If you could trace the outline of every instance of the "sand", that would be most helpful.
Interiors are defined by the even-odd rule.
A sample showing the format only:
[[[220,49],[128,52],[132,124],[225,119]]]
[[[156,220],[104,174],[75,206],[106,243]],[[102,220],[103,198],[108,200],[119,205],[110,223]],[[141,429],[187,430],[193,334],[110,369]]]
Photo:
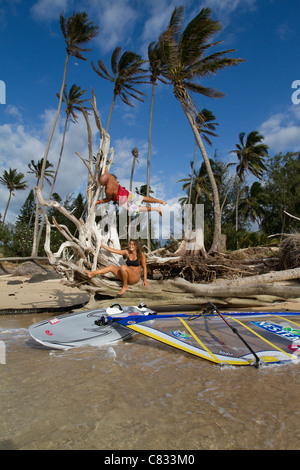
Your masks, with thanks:
[[[0,314],[31,313],[68,311],[82,307],[88,303],[90,299],[90,295],[82,292],[79,289],[66,286],[61,279],[55,279],[37,280],[37,282],[29,282],[31,277],[7,275],[2,275],[0,278]]]
[[[48,279],[47,275],[38,277],[35,282],[32,282],[33,277],[15,276],[10,274],[0,276],[0,314],[34,313],[53,312],[65,312],[82,308],[92,308],[103,307],[101,302],[97,303],[91,295],[81,291],[77,288],[73,288],[65,285],[63,279]],[[253,306],[253,310],[267,311],[271,309],[286,311],[300,311],[300,299],[296,299],[278,302],[270,302],[269,306]],[[127,306],[129,299],[126,299]],[[120,302],[120,297],[117,302]],[[112,302],[108,300],[108,303]]]
[[[0,315],[6,314],[29,313],[58,312],[62,313],[83,308],[102,308],[110,305],[114,300],[113,298],[105,301],[95,301],[94,296],[75,287],[71,287],[65,284],[63,277],[57,274],[51,266],[42,266],[36,263],[26,262],[18,266],[1,263],[0,282]],[[242,310],[246,308],[254,310],[267,311],[300,311],[300,298],[286,300],[274,297],[273,300],[269,295],[270,301],[254,301],[254,299],[232,299],[229,305],[223,305],[223,309],[229,307],[233,310]],[[124,304],[129,305],[136,304],[133,299],[124,298]],[[123,298],[118,297],[115,301],[120,302]],[[218,298],[214,301],[218,306]],[[183,299],[183,304],[189,303]]]

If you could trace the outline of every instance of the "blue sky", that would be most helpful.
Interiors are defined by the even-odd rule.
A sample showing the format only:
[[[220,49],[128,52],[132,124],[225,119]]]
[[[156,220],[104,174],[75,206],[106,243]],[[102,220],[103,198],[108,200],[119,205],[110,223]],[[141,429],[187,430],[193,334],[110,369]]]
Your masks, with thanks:
[[[90,88],[94,89],[103,125],[106,125],[113,94],[112,85],[98,76],[92,69],[91,62],[101,58],[110,69],[110,57],[116,46],[139,53],[145,58],[149,43],[156,40],[167,24],[175,6],[185,5],[185,25],[204,7],[211,7],[214,18],[221,21],[223,29],[216,39],[223,40],[222,49],[238,49],[230,56],[244,58],[246,62],[218,73],[216,77],[206,81],[205,85],[217,88],[227,95],[219,100],[197,96],[198,106],[208,108],[214,113],[219,124],[213,146],[206,149],[211,157],[217,149],[219,157],[228,162],[235,158],[229,151],[235,148],[240,132],[261,131],[270,149],[270,154],[300,150],[300,106],[292,103],[292,82],[300,79],[299,0],[183,0],[179,1],[157,0],[34,0],[0,0],[1,67],[0,78],[6,85],[6,104],[0,104],[0,174],[12,167],[25,174],[30,189],[36,182],[28,172],[28,162],[42,158],[58,102],[56,95],[61,86],[65,57],[65,43],[59,26],[59,15],[62,10],[67,18],[73,11],[84,10],[100,29],[98,37],[90,44],[92,51],[86,54],[87,62],[70,58],[67,76],[68,89],[73,83],[87,90],[86,97],[90,98]],[[190,170],[190,162],[193,158],[194,137],[179,104],[174,97],[170,86],[158,86],[155,95],[152,140],[151,185],[157,197],[167,200],[170,208],[176,206],[178,198],[183,196],[179,179],[186,177]],[[124,185],[128,185],[132,161],[131,149],[138,147],[140,163],[136,165],[134,180],[135,187],[146,183],[146,166],[151,87],[145,85],[141,90],[147,94],[144,103],[136,102],[134,109],[117,100],[110,125],[111,144],[115,151],[113,171]],[[84,120],[80,118],[78,124],[69,124],[61,170],[55,190],[62,196],[84,192],[87,179],[86,169],[74,151],[87,155],[87,135]],[[59,153],[65,116],[63,109],[50,151],[49,159],[55,166]],[[29,190],[15,194],[6,221],[14,222]],[[7,190],[0,186],[0,213],[4,213],[8,195]],[[99,139],[95,125],[92,121],[95,152]],[[198,168],[202,160],[199,152],[196,160]],[[47,197],[48,188],[45,184],[43,195]]]

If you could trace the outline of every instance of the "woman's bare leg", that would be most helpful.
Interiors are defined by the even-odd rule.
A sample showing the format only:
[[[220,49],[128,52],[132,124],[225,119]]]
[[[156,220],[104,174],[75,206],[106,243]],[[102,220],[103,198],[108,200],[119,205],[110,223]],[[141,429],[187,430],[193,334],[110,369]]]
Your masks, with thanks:
[[[122,278],[120,272],[120,268],[116,266],[112,265],[109,265],[109,266],[102,268],[98,270],[92,271],[84,270],[84,271],[90,279],[91,278],[96,275],[100,275],[110,273],[110,272],[114,274],[118,279],[122,280]]]
[[[122,278],[123,283],[123,287],[122,288],[118,293],[119,296],[123,295],[126,291],[128,288],[128,284],[133,285],[131,284],[135,284],[140,281],[140,276],[135,272],[131,269],[125,265],[122,265],[119,271]]]
[[[120,268],[113,265],[109,265],[109,266],[93,271],[84,270],[88,277],[91,278],[96,275],[101,275],[106,274],[110,272],[114,274],[119,280],[123,281],[123,286],[121,290],[117,295],[123,295],[126,291],[128,289],[128,285],[135,284],[140,281],[140,276],[134,271],[127,266],[123,264]]]

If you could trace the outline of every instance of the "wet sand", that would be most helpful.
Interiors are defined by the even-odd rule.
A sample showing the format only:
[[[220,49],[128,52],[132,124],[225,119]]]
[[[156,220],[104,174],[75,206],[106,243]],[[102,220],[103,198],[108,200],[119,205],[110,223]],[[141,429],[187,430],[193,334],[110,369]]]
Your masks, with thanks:
[[[0,338],[6,344],[6,364],[0,364],[1,413],[0,444],[1,448],[30,449],[174,450],[222,450],[299,449],[300,435],[299,427],[300,409],[299,388],[300,382],[299,365],[255,367],[220,367],[136,334],[132,340],[101,348],[86,347],[65,351],[52,351],[36,344],[30,339],[27,330],[30,324],[45,318],[44,314],[1,316],[0,321]]]
[[[220,367],[137,334],[129,341],[102,348],[85,347],[66,351],[55,351],[38,346],[30,337],[27,330],[32,323],[51,317],[51,313],[41,313],[0,315],[0,344],[5,346],[5,358],[0,365],[0,414],[1,418],[0,437],[0,449],[84,449],[127,450],[200,450],[206,449],[279,450],[299,449],[300,387],[299,364],[263,367],[258,370],[252,367]],[[7,278],[0,276],[1,308],[23,308],[45,306],[63,306],[73,300],[72,295],[83,295],[80,291],[68,288],[58,280],[33,284],[25,283],[7,286]],[[299,302],[281,304],[282,309],[299,311]]]

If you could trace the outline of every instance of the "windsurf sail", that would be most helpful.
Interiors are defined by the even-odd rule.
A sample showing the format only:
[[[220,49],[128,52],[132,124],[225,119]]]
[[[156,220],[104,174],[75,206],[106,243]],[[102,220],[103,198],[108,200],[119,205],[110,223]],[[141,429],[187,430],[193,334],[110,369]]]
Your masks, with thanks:
[[[274,313],[252,312],[232,314],[203,313],[198,315],[178,314],[151,315],[147,316],[134,315],[124,318],[113,318],[113,320],[124,326],[158,341],[218,364],[243,365],[256,365],[260,363],[271,364],[279,364],[296,361],[300,358],[300,328],[299,313],[295,312],[284,315]]]

